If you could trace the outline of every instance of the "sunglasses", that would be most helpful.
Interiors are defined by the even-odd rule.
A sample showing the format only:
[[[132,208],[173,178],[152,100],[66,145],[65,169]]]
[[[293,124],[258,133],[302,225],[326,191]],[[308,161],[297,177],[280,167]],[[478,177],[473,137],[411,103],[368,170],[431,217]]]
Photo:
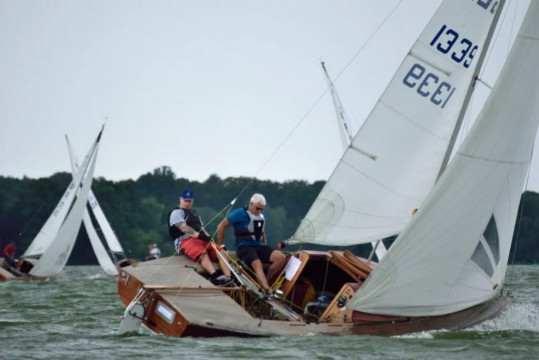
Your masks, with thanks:
[[[258,210],[259,211],[264,210],[264,207],[255,207],[257,211]]]

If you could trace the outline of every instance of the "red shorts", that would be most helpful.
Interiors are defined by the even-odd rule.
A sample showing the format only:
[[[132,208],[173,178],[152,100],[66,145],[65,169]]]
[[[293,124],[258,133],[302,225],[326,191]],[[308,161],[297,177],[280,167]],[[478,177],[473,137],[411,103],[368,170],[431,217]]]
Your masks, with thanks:
[[[184,253],[194,261],[197,261],[202,254],[207,253],[212,261],[217,261],[217,254],[213,246],[208,242],[201,240],[197,238],[188,238],[181,241],[180,248]],[[216,248],[220,251],[221,247],[216,244]]]

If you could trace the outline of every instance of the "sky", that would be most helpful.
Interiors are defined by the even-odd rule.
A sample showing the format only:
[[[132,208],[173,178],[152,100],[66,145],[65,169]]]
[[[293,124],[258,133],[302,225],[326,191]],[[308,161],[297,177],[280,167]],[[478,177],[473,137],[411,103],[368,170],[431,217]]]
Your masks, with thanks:
[[[62,171],[70,171],[65,134],[81,159],[104,123],[105,127],[94,175],[111,180],[135,179],[162,166],[170,166],[177,176],[204,182],[212,173],[222,177],[247,176],[278,181],[295,180],[326,180],[342,154],[333,105],[320,64],[324,61],[350,119],[353,130],[357,130],[372,108],[406,53],[439,4],[440,0],[274,0],[270,1],[234,0],[227,1],[139,0],[0,0],[0,176],[40,178]],[[493,84],[530,0],[511,0],[506,7],[507,14],[485,72],[485,83]],[[539,192],[539,159],[533,159],[528,188]],[[478,98],[472,104],[478,109],[481,102]]]

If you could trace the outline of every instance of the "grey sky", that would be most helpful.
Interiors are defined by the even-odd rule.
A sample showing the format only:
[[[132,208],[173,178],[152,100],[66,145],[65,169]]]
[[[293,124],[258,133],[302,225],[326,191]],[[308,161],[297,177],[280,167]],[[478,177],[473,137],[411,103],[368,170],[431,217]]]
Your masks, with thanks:
[[[323,60],[333,78],[345,70],[335,84],[355,131],[367,115],[403,57],[440,1],[406,0],[366,46],[367,40],[399,1],[359,0],[228,1],[54,0],[46,1],[0,0],[0,120],[0,175],[19,177],[44,177],[59,171],[70,171],[64,135],[68,135],[76,152],[82,157],[104,121],[106,125],[95,174],[112,180],[133,179],[162,165],[170,165],[177,176],[203,181],[213,172],[221,176],[252,176],[280,181],[290,179],[320,180],[329,176],[342,151],[329,93],[317,101],[327,87],[318,61]],[[511,0],[508,6],[507,25],[498,39],[499,45],[491,57],[492,69],[486,73],[487,82],[493,83],[509,45],[508,34],[516,34],[528,0]],[[539,161],[534,160],[529,188],[539,191]],[[307,113],[304,122],[286,138]]]

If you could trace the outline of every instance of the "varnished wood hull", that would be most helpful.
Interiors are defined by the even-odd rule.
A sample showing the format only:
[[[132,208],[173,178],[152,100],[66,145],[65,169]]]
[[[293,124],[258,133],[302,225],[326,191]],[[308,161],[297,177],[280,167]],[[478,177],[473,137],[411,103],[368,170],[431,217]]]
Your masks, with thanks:
[[[208,337],[229,336],[248,337],[316,334],[341,335],[357,334],[390,336],[439,329],[456,330],[465,328],[495,316],[511,301],[510,297],[500,296],[486,303],[455,313],[443,316],[410,318],[365,314],[349,310],[348,318],[322,323],[302,321],[264,320],[254,318],[224,292],[215,287],[201,275],[193,271],[193,263],[184,256],[175,256],[141,263],[123,268],[118,278],[118,295],[127,307],[143,286],[156,288],[145,292],[141,298],[146,308],[143,323],[146,327],[156,333],[179,337]]]

